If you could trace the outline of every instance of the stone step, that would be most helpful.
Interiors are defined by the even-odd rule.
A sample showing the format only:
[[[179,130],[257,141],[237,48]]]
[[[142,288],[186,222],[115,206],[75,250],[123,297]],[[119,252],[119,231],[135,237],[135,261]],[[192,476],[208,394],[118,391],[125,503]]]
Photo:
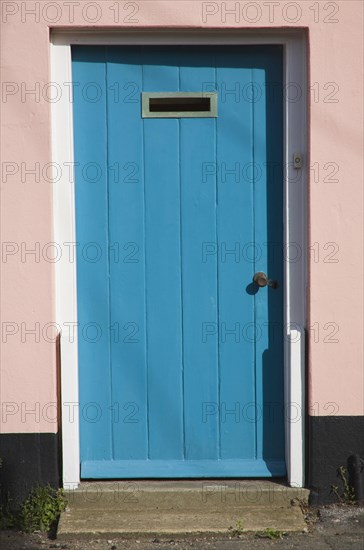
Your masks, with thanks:
[[[72,491],[66,491],[66,497],[70,506],[80,508],[97,509],[116,508],[120,511],[136,511],[156,509],[171,510],[224,510],[226,506],[240,508],[246,506],[289,506],[293,498],[307,504],[309,491],[301,488],[293,488],[281,483],[263,480],[226,480],[220,481],[212,480],[186,481],[126,481],[81,483],[79,487]]]
[[[299,488],[291,488],[283,483],[263,480],[200,480],[188,481],[126,481],[81,483],[76,490],[65,492],[68,503],[67,510],[61,515],[58,531],[58,536],[86,534],[101,534],[105,535],[120,534],[170,534],[227,532],[230,527],[244,531],[263,531],[268,528],[280,531],[301,531],[305,529],[305,522],[301,508],[308,503],[309,490]]]
[[[227,533],[231,530],[237,530],[241,532],[261,532],[269,528],[280,532],[305,531],[306,525],[300,507],[279,507],[270,508],[261,507],[247,507],[240,511],[236,510],[227,510],[223,513],[210,511],[183,512],[177,513],[161,511],[153,513],[149,512],[127,513],[114,510],[103,511],[93,510],[71,510],[63,513],[59,524],[57,536],[61,538],[89,534],[111,537],[116,534],[125,536],[134,535],[158,535],[198,533]]]

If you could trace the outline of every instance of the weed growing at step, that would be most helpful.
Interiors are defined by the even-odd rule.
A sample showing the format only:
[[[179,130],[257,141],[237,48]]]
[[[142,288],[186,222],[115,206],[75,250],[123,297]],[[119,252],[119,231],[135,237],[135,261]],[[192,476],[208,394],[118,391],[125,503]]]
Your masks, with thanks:
[[[16,528],[28,533],[35,531],[49,532],[56,524],[62,511],[66,509],[66,502],[63,489],[58,489],[52,488],[49,484],[45,486],[36,486],[30,493],[27,498],[23,503],[18,513],[12,512],[9,507],[10,495],[7,495],[7,506],[0,505],[0,530]],[[0,469],[2,466],[2,460],[0,457]]]
[[[283,537],[283,533],[280,531],[276,530],[272,528],[267,528],[266,530],[256,535],[260,538],[268,538],[272,540],[282,539]]]
[[[33,489],[22,505],[18,517],[18,525],[24,532],[32,532],[38,530],[48,532],[59,517],[61,512],[65,510],[66,504],[63,489],[58,489],[52,488],[49,484],[45,486],[38,486]]]
[[[243,534],[244,530],[243,522],[239,520],[236,523],[235,527],[234,529],[231,525],[229,528],[229,534],[234,537],[238,536],[242,534]]]
[[[331,489],[341,503],[343,503],[351,505],[355,504],[356,500],[354,488],[350,485],[349,480],[348,470],[343,466],[338,467],[338,476],[341,480],[342,484],[342,489],[341,493],[338,485],[331,485]]]

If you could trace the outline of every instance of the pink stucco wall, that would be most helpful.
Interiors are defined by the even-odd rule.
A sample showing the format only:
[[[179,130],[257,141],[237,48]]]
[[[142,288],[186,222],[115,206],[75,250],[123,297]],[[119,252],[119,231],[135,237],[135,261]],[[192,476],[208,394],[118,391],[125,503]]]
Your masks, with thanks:
[[[312,167],[309,189],[310,279],[308,302],[310,343],[309,356],[309,399],[312,415],[363,415],[363,356],[362,337],[363,273],[362,269],[363,139],[362,135],[363,115],[362,69],[363,65],[362,30],[363,5],[361,1],[235,2],[166,1],[143,0],[128,2],[78,0],[72,2],[58,1],[1,2],[1,73],[3,84],[1,131],[2,182],[1,187],[2,293],[1,320],[2,324],[1,369],[2,431],[7,432],[53,432],[57,430],[53,404],[56,400],[56,355],[52,329],[48,324],[54,320],[54,264],[46,259],[47,249],[43,246],[52,241],[51,183],[26,172],[39,163],[40,171],[51,159],[50,104],[41,94],[49,79],[49,27],[165,27],[170,26],[203,28],[212,27],[308,27],[310,40],[310,150]],[[23,92],[39,86],[39,97]],[[35,255],[24,253],[39,246]],[[224,3],[227,10],[237,10],[224,16]],[[33,328],[36,334],[26,333]]]

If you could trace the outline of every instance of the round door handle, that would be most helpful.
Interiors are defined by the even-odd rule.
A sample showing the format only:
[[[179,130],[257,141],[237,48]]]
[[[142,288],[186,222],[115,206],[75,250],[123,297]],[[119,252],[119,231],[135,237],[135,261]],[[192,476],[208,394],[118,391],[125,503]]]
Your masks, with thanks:
[[[279,286],[278,285],[277,281],[270,279],[268,279],[267,275],[263,272],[256,272],[253,278],[253,281],[257,286],[262,287],[268,286],[274,289],[275,289]]]

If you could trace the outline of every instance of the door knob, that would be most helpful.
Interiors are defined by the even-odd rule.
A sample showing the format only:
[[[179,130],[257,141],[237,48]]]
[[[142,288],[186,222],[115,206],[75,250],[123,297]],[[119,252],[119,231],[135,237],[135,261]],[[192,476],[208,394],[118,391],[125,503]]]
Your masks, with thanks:
[[[256,272],[253,278],[253,282],[259,286],[259,287],[263,287],[268,286],[274,289],[275,289],[279,286],[278,285],[277,281],[270,279],[268,279],[267,275],[263,272]]]

